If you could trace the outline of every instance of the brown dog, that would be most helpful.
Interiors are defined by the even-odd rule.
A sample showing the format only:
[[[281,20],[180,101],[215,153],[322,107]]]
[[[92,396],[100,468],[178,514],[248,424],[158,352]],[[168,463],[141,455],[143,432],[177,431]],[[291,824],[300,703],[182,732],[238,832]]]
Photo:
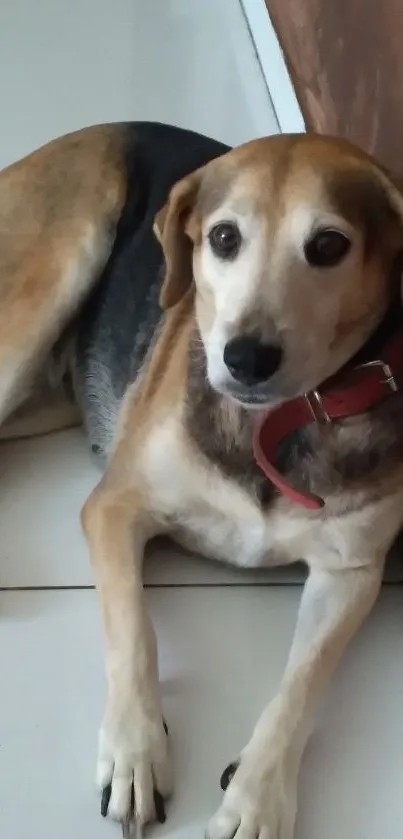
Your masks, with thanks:
[[[0,174],[1,416],[4,421],[30,394],[38,375],[55,356],[82,409],[93,448],[109,456],[104,477],[85,505],[82,517],[104,615],[109,696],[100,736],[98,778],[114,818],[127,819],[133,786],[136,812],[141,824],[162,816],[161,801],[171,790],[171,773],[158,684],[157,648],[143,593],[142,567],[145,544],[154,536],[165,532],[190,549],[245,567],[267,566],[304,559],[310,568],[289,660],[277,695],[265,709],[238,763],[227,774],[228,785],[222,805],[208,827],[208,839],[292,839],[294,829],[298,769],[317,706],[342,652],[375,602],[382,578],[385,556],[403,521],[403,442],[402,419],[403,334],[400,304],[401,255],[403,248],[403,200],[397,184],[376,162],[347,143],[308,135],[262,139],[228,152],[217,144],[176,129],[137,125],[95,127],[56,142]],[[161,276],[161,251],[151,232],[155,214],[176,180],[165,206],[156,214],[155,231],[165,256],[165,279]]]

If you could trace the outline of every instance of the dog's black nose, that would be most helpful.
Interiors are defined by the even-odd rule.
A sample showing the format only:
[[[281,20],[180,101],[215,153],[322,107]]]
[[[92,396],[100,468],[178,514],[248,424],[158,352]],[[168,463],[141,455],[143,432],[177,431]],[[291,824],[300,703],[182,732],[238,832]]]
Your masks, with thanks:
[[[225,364],[233,377],[244,385],[251,386],[267,381],[279,368],[283,354],[281,348],[275,345],[262,343],[258,339],[246,336],[232,339],[225,345],[223,357]]]

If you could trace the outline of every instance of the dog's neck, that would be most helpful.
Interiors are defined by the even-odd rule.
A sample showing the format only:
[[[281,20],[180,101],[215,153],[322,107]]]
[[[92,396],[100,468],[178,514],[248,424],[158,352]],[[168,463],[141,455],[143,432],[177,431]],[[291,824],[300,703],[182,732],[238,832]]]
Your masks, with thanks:
[[[296,430],[279,445],[277,467],[294,482],[308,484],[311,490],[325,497],[365,484],[378,485],[384,474],[390,473],[392,461],[403,458],[403,441],[401,431],[401,418],[403,407],[403,393],[399,393],[364,416],[357,416],[326,428],[316,424]],[[204,348],[196,324],[189,342],[186,422],[189,434],[207,459],[222,471],[224,475],[240,483],[265,506],[279,494],[271,483],[257,465],[253,453],[252,438],[256,412],[249,411],[213,389],[208,381]],[[361,362],[375,356],[393,330],[401,323],[401,312],[392,306],[381,324],[354,359]]]

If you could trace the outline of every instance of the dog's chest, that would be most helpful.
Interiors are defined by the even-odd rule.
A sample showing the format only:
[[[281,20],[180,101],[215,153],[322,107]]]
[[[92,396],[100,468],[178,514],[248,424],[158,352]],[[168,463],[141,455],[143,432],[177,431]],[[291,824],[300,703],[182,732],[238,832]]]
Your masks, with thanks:
[[[147,483],[153,515],[160,524],[183,544],[206,555],[241,566],[254,567],[294,561],[304,556],[306,546],[313,536],[314,525],[302,512],[300,516],[291,515],[282,501],[272,503],[268,512],[257,499],[235,481],[228,478],[218,469],[189,448],[177,422],[170,418],[160,426],[152,430],[142,451],[140,462],[141,470]]]

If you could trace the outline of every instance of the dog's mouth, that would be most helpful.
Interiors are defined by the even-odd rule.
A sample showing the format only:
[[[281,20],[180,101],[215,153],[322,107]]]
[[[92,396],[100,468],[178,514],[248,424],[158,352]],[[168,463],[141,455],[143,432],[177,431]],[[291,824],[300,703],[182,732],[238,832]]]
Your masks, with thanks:
[[[228,398],[244,408],[249,409],[269,410],[275,408],[285,400],[272,393],[260,392],[256,389],[249,390],[230,385],[224,387],[219,389],[222,395]]]
[[[263,395],[257,394],[246,394],[235,392],[228,392],[228,395],[235,401],[239,403],[244,407],[259,408],[268,408],[273,407],[273,403],[266,398],[268,397]]]

